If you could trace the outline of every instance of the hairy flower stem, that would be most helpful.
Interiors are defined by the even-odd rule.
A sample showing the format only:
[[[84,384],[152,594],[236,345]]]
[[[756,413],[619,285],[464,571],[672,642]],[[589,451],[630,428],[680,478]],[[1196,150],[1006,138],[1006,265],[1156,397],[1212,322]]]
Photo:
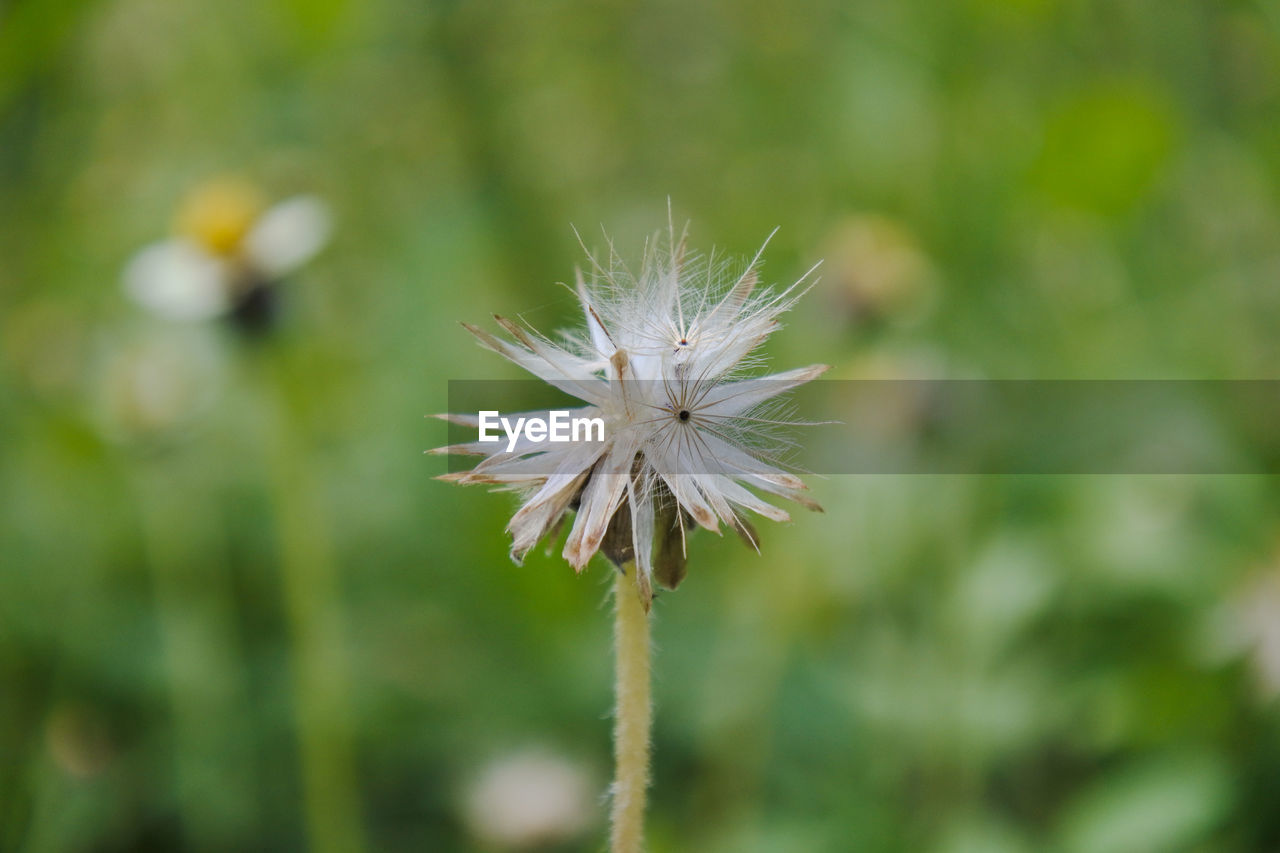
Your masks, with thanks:
[[[615,778],[612,790],[611,853],[639,853],[643,847],[643,824],[649,773],[650,732],[652,716],[650,688],[650,632],[648,615],[641,602],[637,587],[634,563],[629,563],[616,576],[614,595],[615,611],[616,697],[614,744]]]

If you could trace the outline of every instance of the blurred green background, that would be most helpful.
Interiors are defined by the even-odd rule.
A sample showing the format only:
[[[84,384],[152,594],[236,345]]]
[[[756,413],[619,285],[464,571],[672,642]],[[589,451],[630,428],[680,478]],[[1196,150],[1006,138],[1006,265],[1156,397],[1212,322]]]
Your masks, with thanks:
[[[576,577],[556,554],[511,565],[502,531],[512,499],[432,481],[444,463],[421,452],[442,442],[447,379],[515,378],[516,369],[480,349],[456,323],[518,312],[544,330],[577,322],[564,282],[583,259],[571,222],[598,248],[602,222],[629,258],[673,210],[693,222],[692,245],[750,256],[776,225],[764,278],[785,284],[825,256],[824,277],[769,345],[776,364],[833,363],[835,377],[1272,378],[1280,352],[1280,3],[1026,0],[588,4],[315,0],[12,0],[0,3],[0,851],[599,850],[610,757],[611,654],[604,565]],[[762,529],[763,557],[706,535],[693,538],[689,580],[655,605],[657,722],[650,830],[653,851],[1266,851],[1280,849],[1280,490],[1272,477],[883,477],[814,480],[828,513]],[[304,191],[326,199],[336,224],[328,248],[281,287],[282,318],[270,333],[246,334],[225,322],[176,324],[150,315],[121,292],[121,271],[139,248],[167,236],[184,197],[228,174],[250,182],[271,202]]]

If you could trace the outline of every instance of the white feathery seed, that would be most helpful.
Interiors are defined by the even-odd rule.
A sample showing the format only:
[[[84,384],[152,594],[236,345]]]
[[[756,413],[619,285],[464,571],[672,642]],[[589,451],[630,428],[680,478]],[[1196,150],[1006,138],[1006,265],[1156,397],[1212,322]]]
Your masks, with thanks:
[[[778,291],[759,287],[759,252],[741,275],[727,278],[721,265],[687,256],[686,236],[671,229],[667,239],[648,242],[640,274],[632,275],[611,248],[607,269],[592,258],[593,276],[577,275],[576,290],[587,329],[554,342],[525,324],[494,315],[509,339],[463,324],[484,346],[586,404],[569,416],[604,419],[605,440],[537,444],[523,437],[509,452],[506,442],[472,442],[431,451],[485,456],[473,469],[441,477],[462,484],[492,484],[525,492],[524,501],[509,523],[512,557],[517,563],[542,537],[555,533],[569,510],[577,510],[562,556],[580,572],[598,550],[619,565],[634,559],[639,592],[647,609],[652,597],[652,579],[674,588],[685,572],[685,530],[695,524],[718,533],[723,522],[756,548],[756,534],[742,514],[745,509],[774,521],[789,521],[789,514],[760,498],[753,490],[791,500],[814,511],[822,508],[803,494],[806,485],[773,458],[771,427],[784,422],[766,404],[829,369],[822,364],[754,378],[746,374],[760,362],[756,352],[801,295],[816,266],[788,288]],[[476,415],[441,415],[454,423],[478,427]]]

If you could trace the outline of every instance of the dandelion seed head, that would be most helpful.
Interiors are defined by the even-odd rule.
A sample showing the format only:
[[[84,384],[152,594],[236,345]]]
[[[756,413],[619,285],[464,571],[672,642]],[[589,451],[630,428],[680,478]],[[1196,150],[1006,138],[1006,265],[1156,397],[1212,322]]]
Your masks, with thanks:
[[[634,560],[640,594],[647,607],[654,577],[671,588],[684,576],[686,533],[696,525],[719,533],[722,524],[738,532],[753,548],[759,542],[744,513],[787,522],[789,514],[758,496],[760,492],[820,510],[804,493],[805,486],[778,458],[786,446],[775,430],[791,422],[774,404],[779,396],[825,372],[824,364],[759,377],[760,347],[807,288],[813,269],[784,290],[761,287],[759,269],[764,246],[744,268],[735,270],[724,258],[694,255],[673,228],[648,242],[638,271],[633,271],[610,246],[606,257],[589,254],[589,272],[578,272],[573,290],[582,310],[584,328],[553,340],[521,322],[494,316],[506,338],[466,325],[483,345],[586,404],[574,416],[601,418],[606,425],[605,441],[538,444],[522,439],[514,445],[475,442],[439,450],[485,456],[471,471],[446,477],[458,483],[483,483],[522,490],[525,500],[508,525],[512,556],[518,563],[537,542],[559,528],[567,513],[576,512],[562,554],[579,572],[598,551],[618,565]]]

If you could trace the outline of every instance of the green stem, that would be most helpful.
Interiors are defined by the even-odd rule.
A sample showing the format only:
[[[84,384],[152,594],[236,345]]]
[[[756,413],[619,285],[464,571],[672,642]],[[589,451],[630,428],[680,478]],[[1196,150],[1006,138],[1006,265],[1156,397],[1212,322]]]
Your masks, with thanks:
[[[146,555],[151,574],[157,622],[173,719],[175,772],[184,832],[191,850],[219,849],[237,840],[236,831],[257,821],[257,797],[241,726],[249,711],[245,689],[239,676],[234,626],[234,595],[225,563],[214,557],[220,547],[212,522],[215,513],[181,459],[152,462],[141,467],[135,484]]]
[[[616,698],[614,747],[616,771],[612,790],[611,853],[639,853],[643,848],[643,831],[647,789],[649,780],[650,733],[652,718],[650,683],[650,629],[648,615],[640,600],[633,563],[617,573],[614,592],[615,610]]]
[[[270,401],[274,409],[273,440],[269,448],[273,498],[279,543],[282,589],[291,643],[295,709],[302,777],[306,828],[310,850],[320,853],[357,853],[365,848],[347,703],[349,690],[337,568],[327,534],[329,522],[315,500],[319,490],[300,448],[303,438],[293,426],[286,400]]]

